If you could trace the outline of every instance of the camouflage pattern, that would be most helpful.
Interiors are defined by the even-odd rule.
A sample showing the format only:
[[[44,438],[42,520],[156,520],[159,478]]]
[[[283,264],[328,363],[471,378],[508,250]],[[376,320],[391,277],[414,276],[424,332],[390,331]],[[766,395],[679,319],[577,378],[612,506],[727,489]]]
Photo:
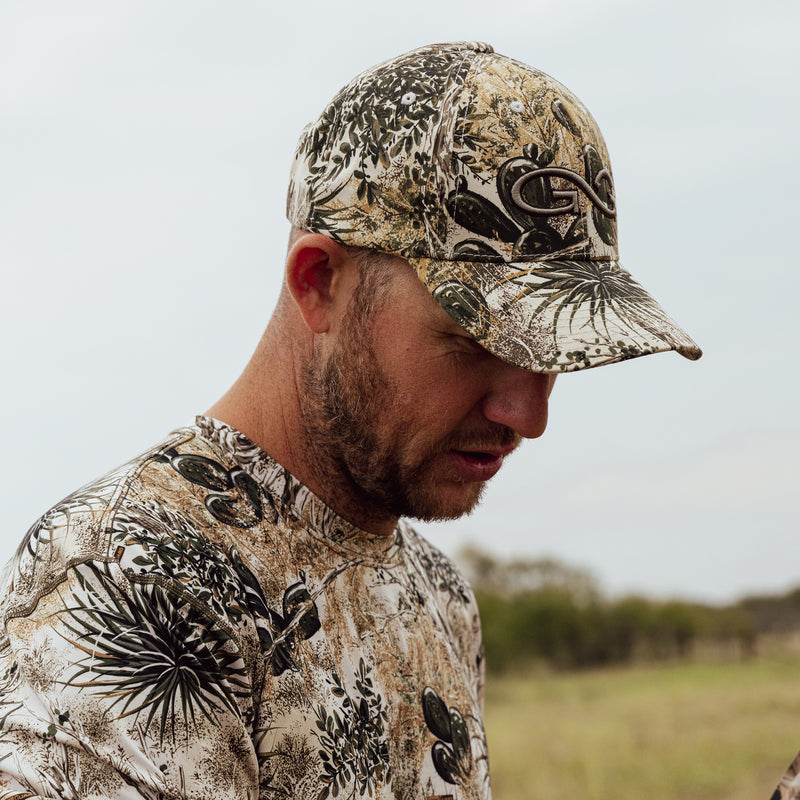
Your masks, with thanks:
[[[322,233],[348,245],[374,249],[405,257],[442,307],[481,344],[503,360],[534,371],[553,372],[591,367],[654,352],[676,350],[691,360],[700,357],[701,351],[618,262],[615,189],[606,145],[592,116],[568,89],[544,73],[493,52],[489,44],[455,43],[423,47],[377,66],[351,81],[300,138],[292,170],[287,203],[287,218],[298,228]]]
[[[219,421],[199,417],[196,425],[175,431],[159,445],[59,503],[32,526],[0,584],[0,800],[50,798],[92,800],[257,800],[324,800],[335,797],[490,800],[486,743],[482,723],[483,664],[478,612],[473,593],[453,564],[402,521],[391,536],[375,536],[349,524],[243,435]]]
[[[771,796],[770,800],[800,800],[800,754],[799,754],[792,763]]]

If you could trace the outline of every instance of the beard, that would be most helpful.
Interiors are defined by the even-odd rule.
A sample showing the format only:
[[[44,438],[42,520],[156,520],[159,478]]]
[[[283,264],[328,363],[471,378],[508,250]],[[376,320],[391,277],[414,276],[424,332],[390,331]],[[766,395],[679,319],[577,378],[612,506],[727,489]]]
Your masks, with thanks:
[[[518,436],[506,426],[489,423],[479,431],[457,431],[427,446],[424,452],[409,456],[406,446],[415,432],[411,424],[395,407],[396,392],[379,363],[368,335],[369,323],[351,313],[345,321],[335,349],[324,363],[316,354],[304,371],[303,386],[307,403],[304,423],[309,454],[313,452],[322,486],[330,487],[329,496],[335,498],[339,487],[350,495],[365,513],[410,517],[425,521],[454,519],[472,511],[480,501],[485,483],[466,483],[453,471],[448,472],[446,456],[451,450],[465,450],[507,445],[518,441]],[[445,483],[459,485],[455,493],[442,490]]]

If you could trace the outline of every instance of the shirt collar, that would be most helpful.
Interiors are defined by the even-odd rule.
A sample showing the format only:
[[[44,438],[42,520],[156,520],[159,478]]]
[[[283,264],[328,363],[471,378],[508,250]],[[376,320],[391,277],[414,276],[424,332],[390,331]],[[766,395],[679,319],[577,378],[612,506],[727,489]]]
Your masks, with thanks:
[[[243,434],[222,421],[200,415],[195,418],[196,425],[203,437],[212,442],[255,480],[282,510],[300,520],[309,532],[346,549],[357,549],[362,553],[365,548],[374,553],[384,553],[399,543],[400,527],[396,528],[393,535],[385,536],[364,531],[341,517],[292,474]]]

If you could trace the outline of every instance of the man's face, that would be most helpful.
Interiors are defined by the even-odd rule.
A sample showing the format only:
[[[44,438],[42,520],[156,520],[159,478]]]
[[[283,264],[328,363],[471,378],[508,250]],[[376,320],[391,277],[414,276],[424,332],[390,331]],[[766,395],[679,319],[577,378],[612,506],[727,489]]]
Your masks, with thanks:
[[[407,264],[397,260],[387,285],[377,289],[377,310],[365,311],[358,294],[345,315],[331,350],[323,357],[320,353],[307,371],[305,390],[312,413],[309,429],[315,450],[330,461],[334,473],[344,477],[333,493],[349,490],[363,511],[386,516],[406,516],[426,520],[456,518],[474,509],[486,484],[523,437],[535,438],[543,433],[547,419],[547,402],[555,376],[531,373],[505,363],[483,349],[458,326],[434,300]]]

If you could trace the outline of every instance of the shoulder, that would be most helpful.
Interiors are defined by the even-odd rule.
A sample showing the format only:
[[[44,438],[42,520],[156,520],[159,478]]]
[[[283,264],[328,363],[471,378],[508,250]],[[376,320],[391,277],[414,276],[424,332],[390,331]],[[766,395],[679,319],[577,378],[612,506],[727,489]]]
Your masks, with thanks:
[[[406,523],[401,521],[399,532],[407,568],[421,577],[427,602],[434,604],[439,611],[448,637],[459,650],[462,662],[470,667],[478,697],[482,699],[484,676],[484,655],[479,610],[472,588],[455,562],[433,545]]]
[[[6,569],[2,585],[0,646],[23,619],[47,619],[52,607],[68,604],[67,613],[80,606],[107,607],[109,615],[127,614],[132,631],[135,619],[152,628],[160,620],[173,620],[173,625],[215,631],[220,643],[233,638],[249,664],[257,647],[257,636],[250,608],[253,602],[252,575],[240,558],[230,532],[231,526],[243,527],[264,515],[253,510],[260,499],[217,448],[192,427],[177,429],[158,444],[113,471],[79,489],[46,512],[30,529]]]
[[[422,572],[432,588],[453,602],[467,606],[474,605],[475,601],[472,590],[467,580],[454,561],[423,537],[408,524],[401,522],[400,532],[402,541],[408,560]]]
[[[136,492],[136,486],[148,464],[164,460],[164,453],[192,437],[190,429],[179,429],[145,452],[112,471],[80,488],[53,506],[37,519],[24,536],[17,550],[4,569],[1,585],[6,615],[24,613],[25,609],[63,580],[68,569],[85,561],[113,561],[113,530],[115,517]]]
[[[29,530],[2,575],[2,621],[29,614],[38,602],[84,565],[116,565],[130,582],[161,583],[164,587],[207,605],[215,615],[225,618],[234,594],[240,590],[244,579],[230,531],[249,527],[270,516],[271,502],[250,477],[226,456],[223,449],[206,439],[196,427],[179,428],[156,445],[111,472],[77,490],[43,514]]]
[[[186,779],[200,786],[216,786],[225,797],[234,796],[233,779],[220,782],[218,760],[196,756],[203,751],[221,753],[230,778],[234,769],[241,780],[258,781],[250,731],[264,672],[255,620],[249,609],[254,593],[247,570],[220,535],[215,543],[206,537],[209,476],[231,470],[193,428],[178,430],[156,446],[53,506],[32,528],[10,566],[0,610],[4,612],[0,644],[0,705],[5,705],[0,745],[14,754],[0,769],[12,769],[26,787],[64,778],[50,757],[59,752],[79,771],[102,761],[108,797],[127,796],[131,785],[161,796],[177,796],[188,763],[192,768]],[[203,485],[184,477],[180,469],[202,477]],[[217,477],[216,494],[224,494],[229,485]],[[198,459],[184,464],[182,454]]]

